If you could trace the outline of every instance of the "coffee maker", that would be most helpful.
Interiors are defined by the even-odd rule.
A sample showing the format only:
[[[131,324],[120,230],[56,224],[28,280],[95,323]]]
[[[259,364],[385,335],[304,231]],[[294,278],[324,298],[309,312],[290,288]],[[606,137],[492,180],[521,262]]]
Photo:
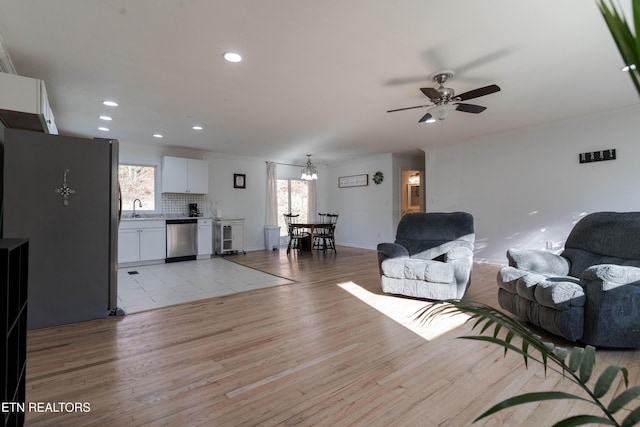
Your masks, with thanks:
[[[190,203],[189,206],[189,217],[197,217],[198,215],[198,204],[196,203]]]

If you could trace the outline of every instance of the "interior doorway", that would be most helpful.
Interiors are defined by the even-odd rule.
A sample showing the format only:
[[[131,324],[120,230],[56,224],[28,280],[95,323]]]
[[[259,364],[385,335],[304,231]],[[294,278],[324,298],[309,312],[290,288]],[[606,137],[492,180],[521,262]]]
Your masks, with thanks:
[[[425,208],[424,199],[424,193],[423,174],[418,170],[402,170],[402,186],[401,190],[402,198],[402,215],[409,213],[424,212]]]

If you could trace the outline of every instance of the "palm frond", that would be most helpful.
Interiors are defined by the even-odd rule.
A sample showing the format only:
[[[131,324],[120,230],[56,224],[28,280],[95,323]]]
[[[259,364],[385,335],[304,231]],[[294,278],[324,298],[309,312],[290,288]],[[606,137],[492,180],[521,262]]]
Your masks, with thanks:
[[[632,0],[632,8],[635,25],[632,30],[623,13],[614,4],[611,0],[598,0],[598,6],[606,24],[623,59],[625,65],[629,66],[633,64],[636,68],[629,71],[629,74],[638,93],[640,96],[640,38],[638,37],[640,33],[640,0]]]
[[[602,416],[582,415],[569,417],[557,423],[556,426],[575,426],[593,423],[620,426],[631,426],[640,422],[640,408],[631,411],[621,425],[616,421],[613,415],[640,397],[640,386],[628,388],[628,372],[626,368],[615,365],[607,367],[600,375],[591,389],[588,384],[594,371],[596,356],[595,348],[591,346],[573,348],[570,352],[551,343],[546,342],[512,317],[490,306],[472,301],[449,300],[434,302],[415,313],[415,318],[426,327],[440,316],[450,316],[467,315],[467,322],[478,335],[467,335],[458,338],[490,343],[502,347],[505,354],[510,351],[519,354],[523,357],[526,368],[531,360],[537,362],[547,370],[559,373],[580,387],[584,395],[553,391],[529,393],[505,399],[492,407],[479,416],[476,421],[486,417],[500,410],[527,403],[559,399],[576,399],[589,402],[601,411]],[[608,406],[600,400],[611,390],[615,381],[620,375],[625,389],[612,399]]]

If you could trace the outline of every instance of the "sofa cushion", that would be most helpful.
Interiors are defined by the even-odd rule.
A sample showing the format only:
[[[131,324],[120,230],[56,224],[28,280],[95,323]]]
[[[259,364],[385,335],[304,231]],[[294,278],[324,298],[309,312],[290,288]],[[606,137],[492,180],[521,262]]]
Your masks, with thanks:
[[[438,247],[448,242],[459,240],[468,242],[472,249],[475,238],[473,220],[472,214],[464,212],[454,212],[450,213],[416,213],[404,215],[398,225],[395,243],[399,244],[407,248],[410,255],[412,255]],[[434,259],[437,255],[429,257],[429,259]],[[437,254],[442,255],[446,250]],[[426,254],[423,258],[427,258]]]
[[[589,253],[622,259],[631,259],[640,260],[640,247],[637,243],[640,239],[640,214],[636,212],[595,212],[584,217],[574,226],[567,239],[565,245],[566,249],[580,249]]]
[[[569,263],[567,259],[552,253],[540,250],[534,250],[508,249],[507,256],[510,266],[519,268],[518,269],[549,274],[554,274],[565,275],[569,273]]]
[[[637,267],[640,267],[640,260],[627,259],[609,256],[588,252],[582,249],[568,248],[563,251],[562,256],[568,259],[571,265],[570,274],[571,276],[580,277],[585,270],[590,267],[596,265],[610,264],[617,265]]]
[[[551,280],[545,280],[538,283],[534,290],[535,300],[537,303],[547,307],[559,310],[564,310],[571,306],[584,307],[586,298],[584,290],[581,285],[573,281]]]
[[[454,278],[454,273],[452,265],[437,261],[424,260],[405,257],[400,258],[391,258],[382,262],[381,268],[384,275],[391,278],[419,280],[436,283],[451,283]]]

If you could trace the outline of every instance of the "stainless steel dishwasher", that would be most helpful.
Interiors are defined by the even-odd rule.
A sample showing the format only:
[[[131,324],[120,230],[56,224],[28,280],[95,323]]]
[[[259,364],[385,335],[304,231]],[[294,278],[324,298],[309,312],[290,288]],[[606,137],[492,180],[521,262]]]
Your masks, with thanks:
[[[166,262],[171,262],[189,260],[195,260],[197,253],[197,219],[172,219],[166,221],[166,249],[167,255]]]

